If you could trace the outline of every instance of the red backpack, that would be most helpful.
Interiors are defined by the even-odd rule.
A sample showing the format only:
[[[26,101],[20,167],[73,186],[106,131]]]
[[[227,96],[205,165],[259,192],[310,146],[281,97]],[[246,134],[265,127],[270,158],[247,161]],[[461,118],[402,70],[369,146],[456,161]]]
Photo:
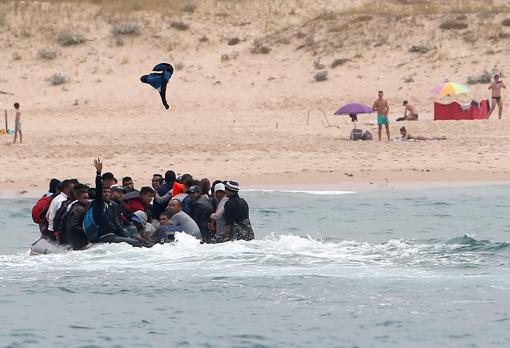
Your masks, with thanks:
[[[43,197],[39,199],[32,209],[32,217],[33,221],[37,224],[42,224],[46,223],[46,215],[53,197],[52,196],[44,195]]]

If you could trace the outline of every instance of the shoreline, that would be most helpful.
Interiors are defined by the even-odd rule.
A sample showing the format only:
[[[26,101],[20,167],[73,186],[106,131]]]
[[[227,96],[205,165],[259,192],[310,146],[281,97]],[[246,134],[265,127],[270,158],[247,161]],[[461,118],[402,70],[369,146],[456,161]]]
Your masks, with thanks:
[[[491,179],[483,178],[477,180],[473,179],[469,179],[449,181],[443,178],[434,178],[427,180],[417,180],[420,178],[411,178],[408,180],[379,180],[367,181],[355,180],[347,181],[335,180],[330,177],[312,173],[295,178],[291,182],[280,180],[273,175],[265,175],[254,177],[248,177],[240,179],[241,185],[241,193],[244,191],[250,192],[257,191],[292,192],[290,191],[303,192],[339,192],[351,193],[362,192],[407,191],[423,190],[428,189],[453,187],[455,188],[468,187],[504,185],[510,185],[510,179],[504,179],[499,177]],[[33,184],[28,188],[14,184],[2,185],[3,186],[0,192],[0,199],[38,198],[46,192],[41,186]],[[321,180],[311,181],[310,175],[315,179],[321,178]],[[256,178],[260,179],[256,184]]]

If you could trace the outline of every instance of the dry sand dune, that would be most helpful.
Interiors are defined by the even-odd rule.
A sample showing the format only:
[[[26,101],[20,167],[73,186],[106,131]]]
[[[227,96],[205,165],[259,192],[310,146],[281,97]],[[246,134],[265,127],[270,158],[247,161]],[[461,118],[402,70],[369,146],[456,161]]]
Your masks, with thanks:
[[[0,3],[0,90],[14,95],[0,94],[1,108],[18,101],[22,104],[24,145],[8,145],[13,137],[0,135],[0,183],[3,192],[41,193],[50,177],[76,177],[90,182],[93,176],[92,159],[99,156],[116,176],[131,175],[141,186],[154,173],[172,169],[212,178],[235,178],[249,185],[284,184],[341,184],[346,187],[362,183],[386,184],[390,182],[509,180],[510,172],[509,112],[500,122],[496,117],[487,121],[431,121],[434,97],[429,90],[444,80],[463,82],[486,71],[510,72],[509,53],[510,33],[508,4],[496,1],[386,1],[382,2],[342,1],[209,1],[190,3],[153,1],[113,1],[69,2],[4,1]],[[421,121],[405,123],[414,134],[449,137],[447,141],[406,143],[352,142],[347,139],[352,126],[347,118],[331,116],[338,106],[354,101],[372,105],[379,89],[385,90],[391,109],[390,115],[393,137],[403,124],[393,121],[402,114],[402,100],[407,99],[417,106]],[[156,92],[137,80],[159,62],[171,62],[177,68],[168,88],[169,112],[163,108]],[[487,84],[475,84],[466,100],[488,98]],[[361,116],[360,126],[376,135],[376,127],[366,124],[375,116]],[[327,70],[328,80],[315,82],[314,75]],[[78,37],[84,40],[77,45],[62,45]],[[328,123],[338,127],[325,127],[325,117],[320,110],[325,111]],[[65,83],[56,86],[59,75],[65,78]],[[13,127],[13,112],[10,108],[10,122]]]

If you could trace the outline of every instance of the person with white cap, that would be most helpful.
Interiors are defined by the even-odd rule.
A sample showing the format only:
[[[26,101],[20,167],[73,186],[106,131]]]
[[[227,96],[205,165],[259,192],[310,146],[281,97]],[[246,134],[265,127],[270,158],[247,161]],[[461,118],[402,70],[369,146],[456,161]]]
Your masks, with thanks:
[[[224,207],[225,211],[225,225],[224,232],[216,238],[215,242],[223,242],[229,240],[251,240],[254,238],[254,234],[249,217],[249,207],[246,201],[240,197],[238,194],[240,187],[238,182],[230,180],[225,183],[225,194],[230,199],[226,202]]]
[[[225,193],[225,187],[224,183],[220,182],[214,186],[214,194],[216,199],[218,203],[216,211],[210,216],[211,220],[215,222],[215,234],[219,236],[224,233],[225,221],[225,203],[229,200]]]

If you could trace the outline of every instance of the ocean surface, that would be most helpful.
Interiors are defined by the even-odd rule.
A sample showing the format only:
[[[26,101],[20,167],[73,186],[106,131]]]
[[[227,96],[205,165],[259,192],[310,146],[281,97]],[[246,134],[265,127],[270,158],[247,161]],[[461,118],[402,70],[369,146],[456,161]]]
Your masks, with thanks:
[[[201,245],[190,237],[180,234],[176,245],[157,245],[151,249],[139,249],[124,245],[104,245],[82,252],[32,257],[28,255],[29,245],[39,237],[29,215],[34,199],[0,199],[0,347],[353,347],[510,347],[510,186],[478,187],[349,193],[249,191],[242,194],[249,202],[257,240],[216,245]]]

